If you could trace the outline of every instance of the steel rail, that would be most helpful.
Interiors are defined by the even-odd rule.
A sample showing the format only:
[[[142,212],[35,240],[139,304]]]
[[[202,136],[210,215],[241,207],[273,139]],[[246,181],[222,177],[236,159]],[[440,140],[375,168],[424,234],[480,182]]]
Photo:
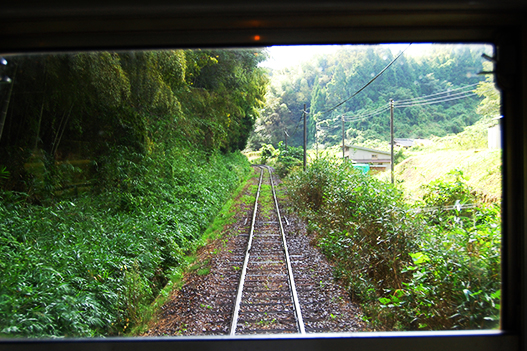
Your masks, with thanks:
[[[268,168],[270,179],[271,186],[278,218],[283,243],[287,266],[289,282],[290,284],[290,291],[292,296],[294,307],[297,324],[298,329],[301,334],[305,334],[305,329],[301,311],[300,306],[298,301],[298,297],[294,280],[291,263],[288,251],[286,240],[277,199],[272,174],[270,169]]]
[[[258,188],[257,191],[253,213],[251,226],[246,252],[245,258],[241,274],[233,315],[230,331],[231,336],[235,335],[236,331],[236,328],[239,316],[240,306],[241,301],[243,292],[243,288],[249,259],[250,251],[252,243],[257,210],[258,205],[258,201],[263,177],[264,169],[260,168],[261,170]]]

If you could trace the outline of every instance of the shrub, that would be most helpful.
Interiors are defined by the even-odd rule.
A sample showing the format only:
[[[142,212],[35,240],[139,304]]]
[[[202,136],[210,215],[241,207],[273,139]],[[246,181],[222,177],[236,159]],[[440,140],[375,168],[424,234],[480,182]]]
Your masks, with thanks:
[[[317,160],[310,165],[306,172],[294,172],[287,183],[292,203],[308,221],[308,228],[316,233],[316,241],[323,251],[336,264],[335,275],[347,284],[350,294],[360,302],[374,328],[410,330],[425,329],[458,329],[495,327],[499,318],[500,282],[500,209],[496,206],[484,207],[452,208],[453,203],[463,204],[475,200],[461,173],[456,171],[447,178],[428,184],[423,206],[436,206],[436,211],[423,213],[409,207],[398,189],[355,171],[351,165],[327,158]],[[442,209],[449,204],[450,210]]]
[[[404,299],[407,303],[405,310],[412,326],[417,328],[438,329],[454,328],[459,329],[496,327],[499,320],[500,278],[500,208],[496,205],[478,205],[474,207],[462,208],[464,204],[474,205],[476,199],[461,172],[453,171],[445,178],[433,182],[425,187],[427,191],[422,199],[425,206],[435,205],[434,210],[422,214],[428,226],[417,239],[419,250],[411,254],[414,263],[406,269],[412,272],[412,280],[403,288]],[[451,206],[456,203],[462,207]]]
[[[311,164],[307,171],[294,173],[290,178],[288,189],[294,204],[308,219],[312,228],[317,232],[319,244],[327,255],[338,265],[338,274],[346,280],[352,295],[364,302],[375,300],[385,295],[385,289],[400,288],[407,279],[402,270],[412,260],[408,254],[415,248],[414,239],[417,227],[408,214],[408,209],[403,202],[402,193],[391,185],[383,183],[367,175],[363,175],[347,163],[340,163],[335,160],[321,158]]]
[[[95,336],[124,334],[142,320],[144,311],[168,281],[168,277],[184,262],[184,256],[194,251],[200,243],[200,236],[233,190],[250,170],[247,159],[238,153],[225,155],[213,154],[206,157],[199,152],[173,150],[169,153],[146,155],[139,159],[137,155],[119,151],[117,156],[103,165],[108,169],[107,191],[91,194],[83,194],[73,199],[55,199],[47,206],[38,206],[27,203],[28,195],[9,192],[0,192],[0,335],[34,337]]]
[[[262,164],[266,164],[269,159],[275,156],[275,148],[270,144],[262,144],[262,146],[260,150],[261,154],[261,160]]]
[[[290,171],[302,165],[303,159],[303,148],[299,147],[293,147],[291,146],[287,148],[283,145],[283,142],[279,142],[279,145],[277,161],[275,167],[277,173],[279,177],[284,178],[290,173]]]

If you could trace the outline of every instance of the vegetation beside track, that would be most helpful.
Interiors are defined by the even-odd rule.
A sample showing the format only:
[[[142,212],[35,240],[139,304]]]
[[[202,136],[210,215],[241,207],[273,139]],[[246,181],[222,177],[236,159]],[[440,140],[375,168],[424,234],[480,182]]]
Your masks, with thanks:
[[[500,301],[500,206],[481,203],[460,172],[454,172],[425,186],[423,199],[412,205],[406,202],[403,192],[394,186],[358,172],[350,165],[333,158],[321,158],[311,163],[306,172],[293,172],[287,183],[293,205],[308,222],[310,230],[316,234],[316,242],[335,264],[335,276],[346,284],[350,294],[360,302],[372,329],[389,330],[427,330],[490,328],[498,326]],[[443,209],[457,204],[475,203],[477,207],[452,210]],[[432,212],[422,211],[422,207],[436,207]]]
[[[0,256],[2,279],[0,294],[0,330],[4,336],[25,336],[38,337],[118,335],[124,334],[135,325],[142,322],[146,309],[167,283],[178,275],[180,268],[186,264],[185,256],[192,254],[202,242],[201,235],[232,192],[251,170],[245,157],[238,153],[226,155],[215,154],[207,161],[203,154],[198,152],[166,160],[163,164],[172,168],[177,176],[167,183],[167,179],[148,177],[150,184],[138,183],[135,192],[114,191],[96,195],[82,195],[77,198],[58,202],[46,207],[26,204],[23,193],[3,192],[0,207],[0,223],[3,241]]]
[[[10,56],[7,71],[14,83],[1,89],[5,127],[0,136],[0,337],[84,337],[128,334],[148,316],[150,304],[168,282],[175,280],[203,239],[203,233],[234,190],[251,170],[246,158],[236,151],[244,148],[263,102],[267,84],[266,71],[257,66],[265,57],[261,49],[227,50],[195,50],[112,52]]]

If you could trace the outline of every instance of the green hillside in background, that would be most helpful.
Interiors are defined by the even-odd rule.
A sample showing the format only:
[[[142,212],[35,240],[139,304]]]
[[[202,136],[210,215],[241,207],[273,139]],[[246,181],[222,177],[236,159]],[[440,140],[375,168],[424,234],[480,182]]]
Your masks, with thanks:
[[[387,46],[357,46],[343,47],[335,53],[317,57],[294,67],[270,71],[270,87],[266,96],[267,103],[256,123],[255,130],[248,142],[252,150],[258,150],[263,143],[276,145],[284,139],[284,132],[289,133],[288,144],[295,146],[302,145],[302,112],[306,104],[308,126],[308,145],[313,146],[317,141],[322,148],[340,144],[342,132],[340,115],[345,115],[351,120],[387,107],[390,99],[396,100],[395,117],[395,135],[400,138],[426,138],[458,133],[481,118],[475,111],[482,98],[469,91],[485,78],[476,74],[483,70],[482,53],[491,54],[491,47],[482,45],[434,45],[429,53],[420,57],[402,55],[368,87],[350,100],[350,97],[386,67],[395,57]],[[358,144],[374,140],[389,141],[389,111],[346,123],[346,140]],[[440,103],[401,107],[424,95],[435,101],[444,100]],[[459,99],[451,99],[461,96],[437,95],[450,91],[454,94],[466,91],[466,97]],[[398,100],[404,103],[397,105]]]

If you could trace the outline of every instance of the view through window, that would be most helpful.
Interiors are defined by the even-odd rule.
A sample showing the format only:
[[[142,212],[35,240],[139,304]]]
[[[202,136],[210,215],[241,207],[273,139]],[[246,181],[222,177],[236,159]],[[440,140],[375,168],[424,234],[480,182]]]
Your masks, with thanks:
[[[500,327],[501,165],[500,96],[491,73],[493,49],[490,45],[391,44],[381,45],[298,46],[245,49],[201,49],[4,56],[1,68],[0,99],[1,273],[1,337],[182,336],[382,331],[491,329]]]

